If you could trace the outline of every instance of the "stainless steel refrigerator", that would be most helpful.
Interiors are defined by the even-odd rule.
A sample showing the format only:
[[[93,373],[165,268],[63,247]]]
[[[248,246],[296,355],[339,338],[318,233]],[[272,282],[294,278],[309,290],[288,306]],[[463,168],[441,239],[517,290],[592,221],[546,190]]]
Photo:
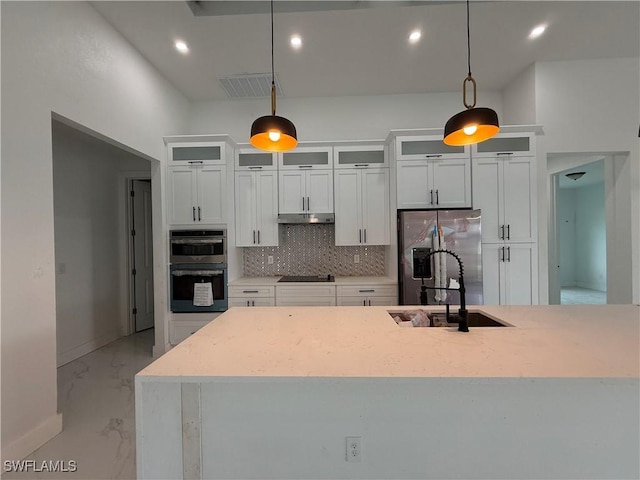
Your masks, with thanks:
[[[419,305],[422,280],[427,287],[443,286],[455,288],[459,277],[458,263],[453,256],[443,254],[435,254],[427,257],[428,253],[439,248],[445,248],[457,254],[463,263],[467,305],[478,305],[483,304],[481,233],[481,210],[461,209],[457,210],[407,210],[398,212],[399,283],[400,305]],[[428,304],[443,304],[460,305],[459,291],[450,290],[428,290]]]

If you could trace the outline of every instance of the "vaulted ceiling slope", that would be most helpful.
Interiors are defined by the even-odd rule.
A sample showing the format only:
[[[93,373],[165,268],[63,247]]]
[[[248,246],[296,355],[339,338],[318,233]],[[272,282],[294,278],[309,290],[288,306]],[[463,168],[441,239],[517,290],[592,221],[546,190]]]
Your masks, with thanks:
[[[303,97],[391,94],[459,91],[467,70],[464,1],[404,2],[381,2],[374,7],[315,11],[282,11],[293,7],[286,2],[275,2],[275,67],[284,97]],[[471,1],[471,57],[473,73],[483,91],[500,91],[532,62],[640,56],[640,2],[636,1],[475,1]],[[270,26],[268,13],[242,13],[251,2],[213,2],[225,4],[225,14],[195,16],[187,1],[108,1],[92,3],[99,13],[171,82],[192,101],[228,99],[220,78],[240,74],[264,73],[270,71]],[[192,50],[186,55],[178,54],[173,45],[176,39],[184,39]],[[527,39],[531,28],[544,23],[548,30],[536,40]],[[302,48],[293,50],[288,41],[293,33],[302,36]],[[409,33],[417,28],[423,33],[420,41],[414,44],[408,42]],[[268,10],[268,2],[258,2],[257,11]],[[351,4],[355,2],[329,2]]]

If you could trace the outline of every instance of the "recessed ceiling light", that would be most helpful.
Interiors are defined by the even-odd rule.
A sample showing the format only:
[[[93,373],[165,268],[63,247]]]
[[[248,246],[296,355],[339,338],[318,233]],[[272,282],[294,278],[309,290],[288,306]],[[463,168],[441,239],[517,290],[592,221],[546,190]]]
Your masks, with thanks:
[[[180,40],[176,40],[174,44],[176,49],[181,53],[185,54],[189,52],[189,48],[185,41]]]
[[[529,39],[534,39],[542,35],[545,31],[547,27],[545,24],[541,24],[532,29],[529,35]]]
[[[298,35],[292,35],[290,38],[290,43],[293,48],[297,49],[301,48],[302,44],[302,38]]]
[[[421,32],[418,30],[414,30],[409,36],[409,41],[412,43],[416,43],[421,37]]]

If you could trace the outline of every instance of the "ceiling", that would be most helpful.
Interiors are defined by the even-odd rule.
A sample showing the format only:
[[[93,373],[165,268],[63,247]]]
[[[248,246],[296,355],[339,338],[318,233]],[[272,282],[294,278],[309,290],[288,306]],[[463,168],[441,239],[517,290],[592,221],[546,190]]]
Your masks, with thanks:
[[[294,5],[306,2],[275,2],[275,69],[284,97],[307,97],[447,92],[460,90],[467,72],[465,3],[458,1],[408,2],[345,2],[329,2],[340,10],[297,11]],[[269,13],[233,13],[252,11],[268,11],[268,2],[218,1],[224,9],[223,14],[195,16],[187,1],[106,1],[90,3],[118,31],[184,95],[194,101],[229,99],[219,80],[232,75],[271,72]],[[500,91],[533,62],[542,61],[640,56],[640,2],[596,1],[472,1],[470,6],[471,32],[471,67],[480,91]],[[547,32],[533,42],[527,38],[530,29],[541,23],[548,24]],[[179,38],[187,42],[192,50],[186,55],[178,54],[172,43]],[[303,39],[303,47],[296,51],[289,46],[289,36],[298,33]],[[408,36],[414,28],[423,31],[419,43],[409,45]]]
[[[604,181],[604,161],[601,157],[599,160],[584,164],[558,173],[559,183],[559,187],[562,189],[568,188],[573,189],[598,184],[602,184]],[[584,172],[584,174],[581,178],[574,180],[566,177],[566,174],[574,172]]]

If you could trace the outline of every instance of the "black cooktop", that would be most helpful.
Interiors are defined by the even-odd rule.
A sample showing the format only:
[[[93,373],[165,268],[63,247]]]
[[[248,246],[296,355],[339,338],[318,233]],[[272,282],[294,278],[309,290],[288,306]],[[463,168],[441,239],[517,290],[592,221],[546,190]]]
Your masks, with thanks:
[[[277,282],[335,282],[335,277],[331,275],[320,275],[318,276],[284,276]]]

